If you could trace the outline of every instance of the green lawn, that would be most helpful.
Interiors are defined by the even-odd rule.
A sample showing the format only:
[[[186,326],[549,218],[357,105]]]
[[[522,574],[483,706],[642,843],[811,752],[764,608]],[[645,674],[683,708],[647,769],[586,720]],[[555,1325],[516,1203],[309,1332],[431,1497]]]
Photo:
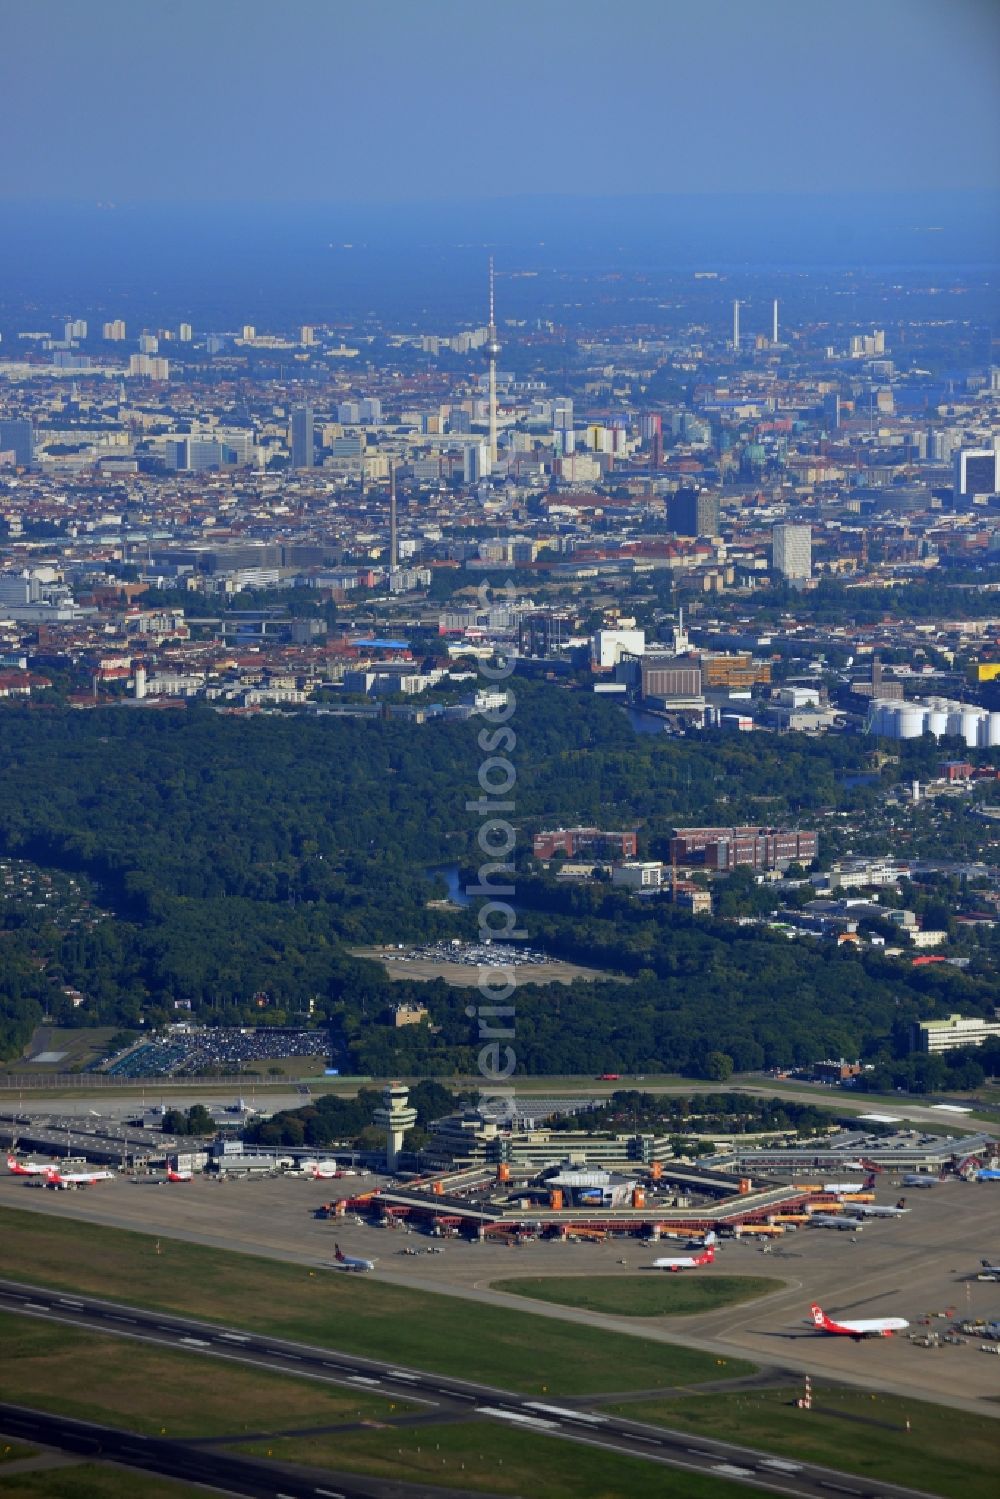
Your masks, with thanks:
[[[729,1495],[762,1493],[759,1489],[736,1486],[715,1475],[701,1476],[538,1433],[490,1422],[473,1422],[394,1431],[350,1432],[331,1437],[303,1438],[248,1446],[247,1450],[258,1457],[342,1469],[361,1474],[475,1490],[481,1488],[492,1495],[530,1495],[532,1499],[665,1499],[729,1499]]]
[[[52,1324],[14,1314],[0,1313],[0,1400],[121,1427],[148,1435],[195,1438],[393,1417],[424,1408],[317,1382],[238,1365],[232,1362]]]
[[[746,1276],[668,1274],[651,1272],[641,1276],[561,1276],[506,1279],[491,1283],[494,1289],[565,1306],[579,1307],[599,1313],[644,1317],[691,1314],[745,1302],[781,1288],[784,1282],[774,1279]]]
[[[569,1323],[537,1320],[530,1311],[516,1312],[416,1290],[167,1239],[156,1240],[148,1235],[13,1209],[0,1209],[0,1262],[7,1277],[99,1295],[277,1335],[532,1393],[592,1394],[608,1389],[610,1370],[617,1389],[638,1389],[698,1383],[720,1377],[716,1360],[708,1354]],[[730,1359],[725,1376],[750,1372],[753,1366]]]
[[[704,1396],[685,1395],[665,1402],[630,1403],[608,1408],[627,1417],[761,1448],[787,1458],[823,1463],[876,1481],[890,1481],[954,1499],[993,1499],[997,1489],[997,1470],[1000,1453],[1000,1420],[903,1398],[873,1394],[813,1383],[813,1410],[804,1413],[791,1403],[801,1394],[800,1386]]]
[[[156,1477],[148,1473],[102,1465],[80,1464],[26,1472],[5,1477],[0,1472],[0,1496],[4,1499],[140,1499],[185,1499],[189,1496],[205,1496],[205,1488]]]
[[[0,1464],[19,1461],[37,1455],[38,1449],[19,1443],[9,1442],[0,1437]]]

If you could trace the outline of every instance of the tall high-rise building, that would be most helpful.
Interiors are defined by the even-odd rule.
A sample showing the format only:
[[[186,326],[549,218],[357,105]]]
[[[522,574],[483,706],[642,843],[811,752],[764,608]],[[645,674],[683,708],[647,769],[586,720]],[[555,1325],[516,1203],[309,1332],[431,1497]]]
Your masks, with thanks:
[[[1000,452],[995,448],[961,449],[953,453],[952,458],[954,470],[953,489],[954,502],[971,501],[977,495],[991,495],[1000,492]]]
[[[314,465],[313,408],[308,405],[293,407],[291,414],[291,453],[293,469],[311,469]]]
[[[733,304],[733,328],[732,341],[734,352],[738,352],[740,344],[740,303],[739,299],[734,299]]]
[[[390,572],[395,572],[398,566],[397,494],[396,487],[396,472],[395,463],[390,459],[389,469],[390,509],[389,566]]]
[[[773,299],[772,314],[772,343],[776,346],[779,342],[779,303],[777,298]]]
[[[178,338],[180,342],[188,343],[192,341],[192,324],[183,322],[179,325]]]
[[[823,399],[823,418],[825,428],[829,431],[836,431],[840,429],[841,423],[841,400],[838,392],[828,392]]]
[[[772,545],[773,569],[789,582],[801,582],[810,578],[812,567],[811,542],[811,525],[781,523],[772,527]]]
[[[302,325],[300,329],[300,342],[303,347],[310,347],[314,345],[315,341],[315,335],[314,328],[309,325]]]
[[[488,438],[489,463],[491,468],[497,464],[497,361],[500,351],[495,322],[494,281],[494,261],[490,256],[489,265],[489,318],[485,350],[488,362],[489,440]]]
[[[126,334],[126,326],[124,320],[120,319],[115,319],[103,323],[102,328],[102,336],[105,341],[124,341]]]
[[[678,535],[690,537],[705,536],[718,536],[720,528],[720,503],[718,495],[682,488],[668,498],[669,527]]]
[[[29,468],[33,460],[33,425],[29,419],[0,421],[0,452],[13,452],[16,466]]]

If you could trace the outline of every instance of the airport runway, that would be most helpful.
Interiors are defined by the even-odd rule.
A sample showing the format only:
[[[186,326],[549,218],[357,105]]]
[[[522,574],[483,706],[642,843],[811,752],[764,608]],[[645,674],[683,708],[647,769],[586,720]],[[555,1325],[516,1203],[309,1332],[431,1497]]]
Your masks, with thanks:
[[[142,1436],[128,1431],[12,1405],[0,1404],[0,1430],[9,1438],[41,1443],[92,1461],[102,1461],[206,1487],[219,1492],[257,1499],[481,1499],[481,1493],[406,1483],[320,1469],[307,1470],[271,1461],[264,1461],[165,1439]]]
[[[86,1115],[95,1110],[111,1118],[133,1117],[141,1105],[187,1108],[196,1103],[224,1108],[240,1096],[266,1113],[297,1108],[308,1102],[308,1094],[296,1085],[259,1084],[253,1080],[235,1078],[228,1082],[185,1083],[155,1079],[124,1084],[122,1093],[112,1088],[79,1092],[63,1090],[46,1098],[45,1082],[20,1090],[0,1087],[0,1112],[50,1112],[65,1115]],[[726,1091],[741,1091],[816,1106],[848,1116],[860,1112],[885,1112],[909,1123],[939,1131],[944,1128],[996,1133],[997,1119],[972,1113],[952,1113],[915,1101],[911,1095],[901,1095],[889,1101],[822,1086],[794,1088],[757,1079],[726,1083]],[[540,1076],[522,1080],[518,1097],[610,1097],[616,1089],[634,1089],[655,1094],[683,1094],[711,1091],[712,1085],[704,1082],[658,1082],[655,1078],[638,1080],[624,1077],[614,1084],[587,1077],[547,1079]],[[360,1086],[382,1088],[385,1080],[367,1080],[363,1083],[341,1083],[325,1080],[314,1090],[352,1097]],[[453,1087],[479,1087],[482,1079],[452,1079]]]
[[[739,1482],[768,1492],[811,1499],[829,1499],[830,1492],[872,1499],[915,1499],[921,1491],[840,1472],[817,1464],[775,1458],[762,1451],[610,1415],[590,1408],[596,1401],[541,1401],[491,1387],[320,1348],[93,1298],[57,1292],[0,1280],[0,1309],[167,1346],[184,1351],[395,1397],[426,1402],[439,1409],[443,1420],[490,1419],[524,1431],[542,1432],[675,1468]],[[210,1444],[167,1442],[53,1417],[56,1431],[36,1438],[60,1447],[69,1439],[111,1443],[88,1449],[126,1463],[260,1497],[330,1494],[328,1487],[303,1487],[300,1468],[293,1484],[286,1467],[278,1482],[269,1466],[220,1452],[217,1437]],[[420,1493],[420,1489],[366,1487],[363,1480],[346,1489],[337,1475],[337,1490],[345,1495]],[[0,1427],[15,1437],[29,1434],[7,1423],[30,1418],[16,1407],[0,1407]],[[58,1440],[59,1427],[70,1434]],[[175,1467],[156,1466],[169,1460]]]

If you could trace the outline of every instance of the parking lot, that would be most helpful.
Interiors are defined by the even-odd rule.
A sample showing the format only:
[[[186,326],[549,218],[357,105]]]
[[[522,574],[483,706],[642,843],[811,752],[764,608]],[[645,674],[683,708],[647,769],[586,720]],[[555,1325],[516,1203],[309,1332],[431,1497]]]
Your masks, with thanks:
[[[157,1189],[123,1180],[73,1193],[50,1193],[2,1176],[0,1204],[156,1233],[167,1254],[169,1237],[316,1266],[331,1264],[335,1239],[348,1252],[376,1259],[375,1279],[511,1306],[526,1306],[540,1315],[582,1320],[707,1348],[722,1357],[747,1356],[788,1371],[804,1370],[915,1397],[977,1405],[1000,1390],[1000,1359],[983,1355],[977,1339],[925,1348],[903,1337],[861,1343],[818,1335],[805,1323],[810,1301],[819,1301],[828,1312],[849,1317],[904,1315],[918,1335],[946,1329],[940,1314],[1000,1316],[1000,1283],[975,1280],[981,1258],[997,1259],[1000,1246],[1000,1186],[948,1182],[912,1197],[912,1212],[901,1219],[868,1222],[859,1234],[804,1228],[777,1241],[767,1254],[757,1242],[724,1241],[714,1265],[689,1274],[765,1274],[787,1282],[784,1288],[757,1302],[696,1316],[651,1319],[602,1317],[570,1308],[523,1302],[491,1289],[491,1282],[515,1275],[644,1275],[657,1250],[636,1240],[578,1243],[532,1242],[518,1248],[430,1238],[425,1233],[315,1217],[319,1204],[379,1184],[374,1176],[324,1182],[287,1178],[218,1182],[206,1179]],[[879,1189],[879,1201],[892,1201],[898,1189],[889,1182]]]

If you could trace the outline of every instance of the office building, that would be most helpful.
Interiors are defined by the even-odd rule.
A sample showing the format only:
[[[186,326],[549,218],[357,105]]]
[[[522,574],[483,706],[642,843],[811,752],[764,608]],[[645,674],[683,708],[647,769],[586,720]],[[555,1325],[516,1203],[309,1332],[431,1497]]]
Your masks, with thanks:
[[[747,827],[701,827],[675,828],[669,846],[671,861],[681,865],[697,864],[720,871],[731,871],[738,867],[748,867],[758,871],[780,869],[794,862],[806,865],[817,856],[818,840],[816,832],[751,826]]]
[[[312,469],[314,464],[313,408],[307,405],[293,407],[291,414],[291,459],[293,469]]]
[[[800,582],[810,579],[812,568],[811,543],[811,525],[776,524],[772,530],[772,546],[773,570],[788,582]]]
[[[987,1039],[1000,1037],[1000,1020],[977,1017],[965,1017],[953,1012],[945,1019],[920,1022],[914,1027],[913,1049],[933,1054],[961,1047],[981,1046]]]
[[[566,397],[555,398],[552,405],[553,417],[553,429],[557,431],[572,430],[574,419],[574,404],[572,398]]]
[[[533,857],[540,859],[550,859],[560,852],[570,859],[582,853],[618,860],[634,859],[637,853],[637,835],[634,830],[608,831],[590,827],[579,827],[568,829],[542,830],[533,835]]]
[[[33,459],[33,426],[31,421],[26,419],[0,421],[0,453],[13,452],[16,466],[26,468],[31,466]]]
[[[824,427],[829,431],[836,431],[840,429],[841,423],[841,400],[838,392],[830,392],[825,395],[823,401],[823,419]]]
[[[682,488],[668,498],[669,527],[678,535],[693,537],[718,535],[720,528],[720,501],[718,495]]]
[[[303,347],[312,347],[315,342],[315,331],[313,327],[308,325],[303,325],[300,329],[300,342]]]
[[[126,334],[126,326],[123,319],[115,319],[102,324],[102,336],[105,341],[113,341],[117,342],[124,341]]]
[[[953,487],[953,497],[956,505],[963,502],[971,503],[977,495],[992,495],[1000,492],[1000,452],[993,447],[980,449],[960,449],[952,454],[954,472]]]
[[[190,343],[192,340],[192,324],[184,322],[179,325],[178,336],[179,341],[183,343]]]

